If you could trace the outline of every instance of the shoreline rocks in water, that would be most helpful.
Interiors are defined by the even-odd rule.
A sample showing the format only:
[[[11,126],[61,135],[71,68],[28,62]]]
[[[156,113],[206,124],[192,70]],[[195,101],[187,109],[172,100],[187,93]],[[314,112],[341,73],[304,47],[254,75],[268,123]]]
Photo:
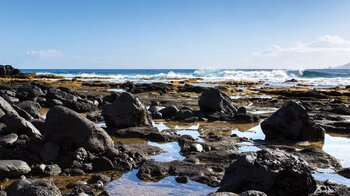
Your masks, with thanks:
[[[329,193],[349,195],[349,188],[326,181],[315,181],[311,174],[313,170],[332,168],[335,172],[348,178],[350,169],[343,168],[336,158],[309,143],[300,141],[316,141],[321,144],[325,133],[318,125],[334,131],[348,132],[350,126],[348,122],[349,116],[348,97],[350,89],[340,88],[319,89],[285,88],[274,88],[264,89],[249,87],[238,88],[231,83],[226,83],[214,88],[189,85],[182,81],[170,84],[158,83],[141,84],[128,82],[124,83],[59,80],[55,81],[22,79],[25,74],[20,74],[21,79],[10,78],[2,78],[4,82],[0,86],[0,177],[5,179],[0,187],[0,194],[17,195],[29,194],[34,195],[96,195],[108,182],[133,169],[138,169],[137,176],[143,180],[158,180],[172,175],[178,183],[191,183],[191,180],[214,187],[221,186],[220,191],[212,195],[317,195]],[[257,116],[251,114],[256,114],[263,119],[262,128],[267,137],[265,141],[250,139],[234,134],[237,130],[252,134],[252,127],[259,126]],[[109,87],[126,89],[132,93],[108,92]],[[151,115],[153,119],[160,119],[158,128],[152,126]],[[65,179],[61,181],[48,182],[45,178]],[[273,109],[260,115],[266,109],[278,108],[282,108],[273,114]],[[258,97],[272,94],[271,99]],[[49,110],[45,117],[41,110]],[[22,178],[9,185],[14,178]],[[177,155],[168,160],[168,154]],[[108,176],[96,176],[101,172]],[[302,102],[287,102],[294,99]],[[231,95],[239,98],[231,99]]]
[[[218,191],[221,192],[230,192],[241,193],[250,190],[258,190],[272,196],[285,195],[307,195],[314,192],[316,189],[316,182],[312,176],[307,163],[293,155],[288,154],[284,152],[276,150],[263,150],[256,152],[250,152],[243,155],[236,160],[226,171],[220,187]]]
[[[267,140],[274,139],[284,139],[298,141],[319,141],[324,139],[325,130],[314,122],[309,116],[305,108],[298,102],[290,101],[261,123],[261,127],[265,135]]]
[[[115,99],[113,103],[104,105],[102,109],[102,113],[107,126],[107,127],[120,128],[136,127],[147,126],[151,126],[152,124],[147,109],[141,102],[138,98],[134,96],[129,93],[123,93]]]

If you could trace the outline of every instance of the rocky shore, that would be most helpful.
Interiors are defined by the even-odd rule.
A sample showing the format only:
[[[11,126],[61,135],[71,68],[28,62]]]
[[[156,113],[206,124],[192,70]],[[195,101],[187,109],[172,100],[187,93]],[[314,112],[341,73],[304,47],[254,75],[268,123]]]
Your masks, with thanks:
[[[315,178],[315,173],[322,169],[330,169],[337,175],[349,179],[350,169],[343,166],[341,161],[321,149],[328,134],[348,138],[350,134],[350,111],[349,105],[350,88],[346,86],[320,89],[302,86],[292,87],[261,87],[261,82],[254,83],[238,81],[221,82],[214,87],[196,85],[196,80],[161,83],[135,83],[129,82],[119,83],[96,81],[83,81],[78,78],[67,80],[58,76],[38,76],[34,74],[25,74],[11,66],[0,66],[0,195],[111,195],[105,188],[108,183],[119,179],[121,175],[137,168],[137,176],[139,180],[156,182],[170,176],[174,176],[177,183],[199,182],[217,188],[217,192],[209,193],[213,196],[228,195],[256,196],[273,195],[350,195],[350,188],[330,180],[322,180]],[[179,146],[179,153],[184,159],[166,161],[156,160],[152,156],[165,153],[165,149],[149,144],[153,142],[162,144],[175,143]],[[236,128],[247,131],[256,126],[261,128],[264,138],[259,139],[240,136],[231,131]],[[175,125],[185,125],[198,124],[198,136],[187,134],[181,134]],[[155,126],[155,121],[169,125],[164,130]],[[254,146],[255,150],[241,150],[243,145]]]

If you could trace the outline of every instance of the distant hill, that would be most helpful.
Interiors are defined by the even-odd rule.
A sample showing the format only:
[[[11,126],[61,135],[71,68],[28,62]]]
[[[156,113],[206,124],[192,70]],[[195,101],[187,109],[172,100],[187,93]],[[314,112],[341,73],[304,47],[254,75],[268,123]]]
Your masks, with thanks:
[[[350,69],[350,63],[347,64],[338,66],[332,67],[332,69]]]

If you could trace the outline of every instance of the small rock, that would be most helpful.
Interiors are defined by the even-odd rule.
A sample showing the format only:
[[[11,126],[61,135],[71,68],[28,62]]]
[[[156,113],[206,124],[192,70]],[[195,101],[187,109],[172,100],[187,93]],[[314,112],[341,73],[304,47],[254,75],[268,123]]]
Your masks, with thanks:
[[[18,137],[16,134],[12,133],[4,136],[0,136],[0,146],[6,146],[11,145],[15,142],[17,141]]]

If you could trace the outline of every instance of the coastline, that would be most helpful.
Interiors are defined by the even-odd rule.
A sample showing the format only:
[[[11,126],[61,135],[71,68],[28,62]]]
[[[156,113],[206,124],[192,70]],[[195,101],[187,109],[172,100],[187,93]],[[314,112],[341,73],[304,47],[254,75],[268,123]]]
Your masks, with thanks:
[[[82,190],[87,193],[96,194],[118,193],[122,188],[126,193],[129,188],[118,181],[123,175],[140,182],[153,181],[152,189],[145,184],[137,191],[164,191],[163,194],[171,194],[172,190],[162,189],[162,183],[171,183],[174,189],[178,188],[186,193],[215,192],[221,185],[227,169],[233,161],[247,154],[263,151],[290,154],[290,157],[278,157],[303,165],[293,157],[302,158],[310,168],[305,169],[317,180],[326,177],[343,185],[350,186],[349,180],[342,177],[347,175],[346,170],[350,165],[350,157],[342,155],[341,150],[347,148],[346,140],[350,135],[348,119],[350,114],[349,104],[350,89],[344,85],[320,88],[314,86],[298,85],[299,81],[283,81],[288,85],[272,86],[253,81],[235,80],[215,82],[200,79],[176,78],[168,78],[160,82],[143,78],[142,82],[124,81],[120,82],[104,81],[99,77],[69,79],[53,75],[41,76],[37,74],[19,78],[15,76],[1,78],[1,95],[12,107],[23,106],[17,112],[20,117],[33,124],[40,132],[41,137],[29,132],[22,133],[23,129],[16,130],[17,140],[0,147],[1,152],[0,159],[21,159],[27,162],[31,171],[23,175],[30,179],[52,179],[63,194],[75,193]],[[72,115],[90,126],[96,126],[110,135],[118,152],[108,153],[96,153],[85,149],[87,155],[84,159],[76,158],[66,165],[59,161],[60,159],[69,160],[66,156],[77,156],[77,149],[63,149],[63,144],[59,145],[58,157],[50,161],[44,160],[41,151],[49,141],[46,137],[47,125],[45,112],[37,115],[41,110],[49,111],[54,105],[61,105],[75,111]],[[290,101],[299,101],[303,111],[319,126],[326,130],[326,141],[318,138],[316,142],[309,138],[303,138],[308,141],[290,141],[286,138],[271,140],[267,140],[260,124]],[[149,112],[139,119],[134,119],[131,124],[136,122],[138,128],[128,127],[118,128],[111,126],[111,122],[105,122],[104,107],[115,102],[125,91],[134,97],[132,101],[138,110]],[[223,103],[228,104],[221,113],[207,113],[198,101],[210,89],[219,90]],[[341,185],[330,185],[323,181],[315,181],[318,186],[331,187],[333,191],[341,193],[349,190]],[[5,188],[21,175],[3,180],[1,184]],[[230,104],[234,106],[242,113],[232,115],[227,108]],[[126,102],[125,116],[135,106]],[[27,158],[27,147],[37,146]],[[19,103],[31,100],[31,105],[25,107]],[[11,130],[4,130],[0,137],[8,135]],[[112,178],[112,182],[108,183],[111,179],[105,180],[99,174]],[[189,182],[189,187],[179,185],[178,183]],[[195,190],[190,186],[200,186],[203,190]],[[335,146],[337,141],[342,141],[344,146]],[[50,169],[40,171],[41,164]],[[100,181],[90,179],[98,174]],[[54,121],[67,122],[57,117]],[[316,189],[315,193],[321,194],[322,190]],[[166,109],[159,117],[159,111]],[[27,138],[20,137],[21,134],[27,135]],[[14,149],[20,149],[17,153],[13,153]],[[150,119],[153,125],[147,124]],[[283,168],[283,164],[275,166]],[[49,154],[55,151],[51,148]],[[7,109],[2,105],[1,110]],[[79,156],[85,152],[81,150]],[[327,149],[327,153],[321,149]],[[262,157],[268,159],[274,157]],[[330,169],[325,171],[320,169]]]

